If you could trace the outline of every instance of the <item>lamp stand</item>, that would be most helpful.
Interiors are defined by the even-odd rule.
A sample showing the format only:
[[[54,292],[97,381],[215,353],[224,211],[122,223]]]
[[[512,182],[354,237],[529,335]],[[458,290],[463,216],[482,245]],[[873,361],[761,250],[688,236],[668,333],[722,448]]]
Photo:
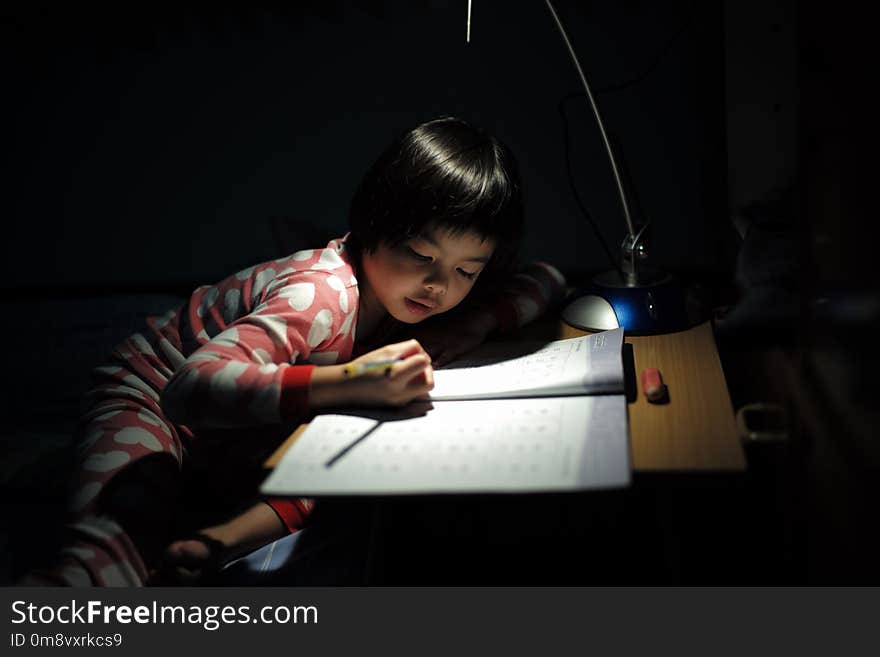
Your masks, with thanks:
[[[606,133],[601,115],[579,61],[562,24],[550,0],[545,0],[580,77],[604,143],[614,177],[628,233],[621,246],[621,268],[596,275],[589,284],[578,292],[562,313],[563,320],[574,327],[589,330],[603,330],[622,326],[629,333],[645,334],[671,332],[687,328],[689,324],[684,290],[674,277],[659,271],[639,266],[639,262],[647,257],[647,223],[636,229],[631,217],[628,201],[611,144]]]
[[[686,291],[678,279],[669,273],[639,264],[647,257],[647,229],[649,224],[644,224],[635,236],[627,235],[621,246],[621,270],[609,270],[594,276],[587,285],[577,291],[562,313],[562,319],[571,326],[585,330],[606,330],[622,325],[629,334],[651,334],[675,332],[689,327],[698,321],[693,304],[688,302]]]

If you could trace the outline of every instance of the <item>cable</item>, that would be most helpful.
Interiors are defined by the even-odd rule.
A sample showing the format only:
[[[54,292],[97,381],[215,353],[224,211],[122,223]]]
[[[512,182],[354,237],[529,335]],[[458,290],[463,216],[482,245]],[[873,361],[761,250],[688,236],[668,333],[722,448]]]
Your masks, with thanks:
[[[687,16],[679,28],[667,42],[653,61],[643,72],[624,82],[612,84],[602,88],[597,89],[596,93],[607,93],[619,91],[639,83],[651,74],[669,53],[675,43],[692,23],[694,17],[697,1],[693,0],[690,10]]]
[[[577,189],[572,170],[568,119],[565,108],[567,102],[576,98],[586,98],[585,92],[567,94],[558,102],[558,108],[563,124],[563,135],[567,174],[572,192],[580,211],[587,220],[614,270],[618,271],[623,278],[623,273],[606,241],[600,231],[593,217],[584,204]],[[598,89],[596,93],[607,93],[619,91],[639,83],[649,76],[669,53],[675,43],[693,22],[697,1],[693,0],[687,16],[681,25],[665,44],[653,61],[644,71],[632,78],[623,82],[614,84]],[[626,176],[629,189],[634,190],[630,173],[627,169]],[[637,197],[636,202],[642,217],[644,213]]]
[[[566,162],[566,168],[570,187],[576,202],[582,214],[586,218],[609,261],[612,269],[618,271],[623,278],[623,273],[607,243],[598,227],[593,216],[586,207],[581,198],[574,180],[571,163],[569,131],[567,116],[565,110],[565,103],[570,98],[566,97],[558,104],[558,110],[561,116],[563,127],[563,140]]]

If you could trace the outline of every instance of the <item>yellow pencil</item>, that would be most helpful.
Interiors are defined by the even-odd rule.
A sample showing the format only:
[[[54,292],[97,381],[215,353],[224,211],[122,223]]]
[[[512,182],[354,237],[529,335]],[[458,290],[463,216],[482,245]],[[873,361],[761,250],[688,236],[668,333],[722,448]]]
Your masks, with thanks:
[[[363,363],[351,363],[344,366],[343,372],[346,377],[352,378],[367,374],[380,374],[385,376],[389,376],[393,364],[403,359],[398,358],[393,359]]]

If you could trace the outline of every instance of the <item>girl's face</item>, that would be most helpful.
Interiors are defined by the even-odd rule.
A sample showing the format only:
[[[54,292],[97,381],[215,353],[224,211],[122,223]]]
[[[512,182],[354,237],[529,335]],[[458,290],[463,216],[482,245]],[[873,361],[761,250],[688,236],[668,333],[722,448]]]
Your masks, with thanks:
[[[395,247],[390,247],[381,242],[373,253],[364,252],[362,260],[364,273],[372,293],[390,315],[401,322],[416,323],[429,317],[452,309],[464,299],[494,252],[494,240],[484,240],[475,233],[452,233],[442,228],[429,228],[417,237],[412,238]]]

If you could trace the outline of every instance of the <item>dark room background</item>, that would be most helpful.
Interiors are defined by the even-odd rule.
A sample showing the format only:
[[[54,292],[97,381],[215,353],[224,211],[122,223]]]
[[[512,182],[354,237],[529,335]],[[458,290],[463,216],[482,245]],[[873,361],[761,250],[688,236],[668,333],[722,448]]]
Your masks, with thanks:
[[[549,260],[573,276],[608,268],[606,257],[577,208],[567,177],[560,101],[581,89],[574,69],[544,2],[475,1],[469,45],[465,42],[467,1],[291,2],[274,9],[245,8],[197,12],[153,6],[105,8],[64,5],[21,10],[4,20],[5,111],[10,132],[4,152],[4,223],[12,228],[3,257],[3,286],[17,290],[118,289],[210,283],[234,270],[278,255],[271,228],[272,218],[293,221],[307,234],[339,236],[345,230],[348,201],[361,175],[395,134],[429,118],[457,114],[499,135],[517,154],[524,178],[529,225],[523,256]],[[723,10],[720,3],[681,2],[559,2],[557,7],[586,70],[633,189],[635,216],[652,222],[654,264],[680,270],[730,268],[729,227],[726,210]],[[585,98],[566,101],[573,172],[582,198],[615,251],[625,232],[605,152]]]

